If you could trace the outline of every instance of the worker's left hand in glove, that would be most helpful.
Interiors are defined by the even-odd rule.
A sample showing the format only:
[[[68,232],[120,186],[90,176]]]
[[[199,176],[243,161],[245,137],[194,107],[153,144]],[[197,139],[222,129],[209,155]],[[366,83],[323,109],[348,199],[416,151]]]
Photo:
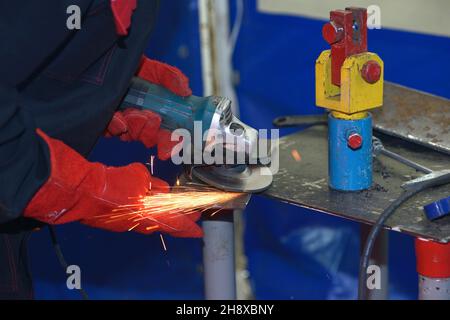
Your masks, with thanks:
[[[115,113],[105,133],[106,137],[118,136],[122,141],[141,141],[147,148],[157,146],[158,154],[158,158],[162,160],[166,160],[170,158],[173,147],[180,142],[176,140],[171,142],[171,132],[164,129],[160,129],[161,119],[159,115],[147,110],[141,110],[133,108],[129,108],[123,111],[119,111]],[[138,71],[137,76],[152,83],[160,85],[180,96],[189,96],[193,93],[189,87],[189,79],[177,68],[158,61],[153,60],[143,57]]]
[[[164,211],[160,215],[144,216],[137,214],[142,207],[139,199],[144,196],[150,196],[156,192],[169,192],[169,187],[167,183],[151,176],[146,167],[138,162],[122,167],[109,167],[102,164],[89,162],[79,154],[61,141],[49,137],[38,129],[37,134],[45,141],[49,149],[51,169],[49,178],[28,204],[24,212],[25,217],[32,218],[50,224],[60,224],[77,221],[87,225],[117,232],[134,231],[147,234],[157,231],[164,232],[177,237],[202,237],[202,229],[195,223],[200,217],[199,213],[173,216]]]

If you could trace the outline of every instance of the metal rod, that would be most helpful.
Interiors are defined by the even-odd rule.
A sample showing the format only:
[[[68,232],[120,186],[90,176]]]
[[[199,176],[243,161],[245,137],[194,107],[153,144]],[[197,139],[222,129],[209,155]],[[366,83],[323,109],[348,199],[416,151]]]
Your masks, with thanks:
[[[205,297],[208,300],[236,300],[236,283],[235,260],[234,229],[233,212],[227,210],[210,219],[203,222],[204,238],[203,257]]]
[[[425,173],[428,174],[433,172],[434,171],[430,169],[417,163],[412,161],[384,148],[380,149],[380,153],[388,157],[398,161],[417,170]]]
[[[386,149],[380,139],[374,136],[372,138],[373,153],[375,157],[376,156],[381,153],[382,154],[390,158],[400,162],[406,165],[427,174],[434,172],[432,170],[419,164],[408,159],[398,154],[393,152]]]
[[[433,278],[424,276],[419,274],[419,297],[418,295],[419,300],[450,300],[450,278]]]
[[[233,113],[236,117],[239,113],[237,97],[232,82],[232,50],[229,39],[230,35],[229,20],[229,5],[227,1],[211,0],[199,0],[199,13],[200,41],[202,56],[202,76],[204,89],[203,96],[219,95],[231,98],[233,102]],[[236,300],[236,288],[234,220],[232,211],[223,211],[228,213],[203,221],[204,239],[203,259],[204,267],[205,295],[206,299],[214,299]]]

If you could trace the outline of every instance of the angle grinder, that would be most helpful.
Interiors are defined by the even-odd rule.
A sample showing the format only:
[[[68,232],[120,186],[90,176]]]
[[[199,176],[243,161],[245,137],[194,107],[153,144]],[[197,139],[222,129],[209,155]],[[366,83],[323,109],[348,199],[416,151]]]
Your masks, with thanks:
[[[273,176],[268,166],[270,162],[270,142],[260,140],[258,131],[242,122],[233,114],[231,100],[219,96],[201,97],[193,96],[181,97],[158,85],[151,83],[140,78],[134,77],[131,82],[130,87],[119,109],[133,108],[149,110],[160,115],[162,119],[161,127],[173,131],[179,129],[185,129],[197,141],[200,134],[200,144],[194,142],[189,144],[190,152],[201,157],[189,157],[189,163],[184,163],[189,169],[190,175],[206,184],[225,191],[252,193],[262,192],[272,184]],[[203,156],[205,151],[209,151],[212,155],[207,162]],[[216,156],[215,152],[223,153],[223,156]],[[190,161],[194,158],[200,159],[200,161]]]

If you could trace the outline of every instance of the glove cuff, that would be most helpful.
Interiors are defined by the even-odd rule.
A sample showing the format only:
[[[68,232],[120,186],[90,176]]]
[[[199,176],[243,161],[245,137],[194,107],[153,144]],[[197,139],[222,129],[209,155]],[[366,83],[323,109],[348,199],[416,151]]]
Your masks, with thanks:
[[[37,128],[37,134],[46,142],[49,149],[51,168],[49,177],[45,184],[40,188],[29,203],[24,212],[25,217],[33,218],[51,224],[62,223],[79,220],[81,215],[72,213],[68,215],[65,214],[72,209],[79,200],[80,194],[77,190],[82,182],[88,177],[96,179],[99,181],[104,180],[104,175],[98,174],[104,171],[105,166],[99,163],[91,163],[71,148],[60,141],[49,137],[41,130]],[[88,174],[95,169],[96,174]]]

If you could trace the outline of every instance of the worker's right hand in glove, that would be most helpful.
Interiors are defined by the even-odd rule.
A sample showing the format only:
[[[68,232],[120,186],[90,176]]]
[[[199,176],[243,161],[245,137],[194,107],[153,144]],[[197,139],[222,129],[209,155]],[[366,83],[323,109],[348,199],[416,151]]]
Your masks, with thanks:
[[[105,134],[106,137],[112,137],[117,136],[123,141],[140,141],[148,148],[156,146],[158,158],[161,160],[167,160],[171,157],[173,148],[181,141],[176,139],[172,140],[172,133],[165,129],[160,128],[161,122],[161,117],[157,114],[148,110],[140,110],[133,108],[129,108],[123,111],[119,111],[115,113],[109,125]]]
[[[134,108],[129,108],[122,111],[116,111],[105,132],[105,137],[118,137],[123,141],[141,141],[147,148],[157,146],[158,159],[165,160],[170,159],[172,150],[180,142],[179,138],[172,142],[172,136],[170,131],[160,128],[161,122],[161,116],[148,110],[141,110]],[[143,56],[141,62],[139,69],[136,75],[145,80],[164,87],[175,94],[184,97],[189,96],[193,93],[189,86],[189,79],[178,68]]]
[[[178,237],[202,237],[202,230],[195,222],[200,218],[200,214],[170,216],[166,213],[141,219],[133,219],[138,217],[139,199],[144,196],[150,196],[156,192],[169,192],[169,186],[162,180],[152,177],[144,165],[135,163],[122,167],[109,167],[102,164],[89,162],[74,150],[60,141],[49,137],[43,132],[38,129],[37,133],[47,144],[50,152],[51,170],[48,180],[37,192],[27,206],[24,212],[25,217],[33,218],[49,224],[61,224],[75,221],[79,221],[84,224],[116,232],[134,231],[146,234],[159,231]]]

